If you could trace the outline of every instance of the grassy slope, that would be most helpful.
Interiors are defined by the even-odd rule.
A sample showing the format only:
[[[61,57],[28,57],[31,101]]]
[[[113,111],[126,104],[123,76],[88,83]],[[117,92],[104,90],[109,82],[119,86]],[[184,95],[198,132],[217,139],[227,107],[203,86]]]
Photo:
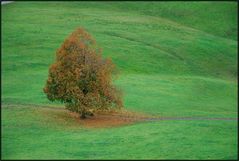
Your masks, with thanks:
[[[103,48],[104,56],[110,56],[121,71],[120,79],[115,82],[125,92],[125,105],[128,109],[165,116],[200,116],[223,117],[236,117],[237,98],[236,69],[237,60],[236,23],[236,3],[205,3],[150,3],[137,5],[133,3],[99,3],[95,2],[73,3],[41,3],[17,2],[2,7],[2,88],[2,102],[17,103],[50,104],[41,91],[47,77],[48,67],[54,60],[54,52],[68,35],[77,27],[83,26],[95,37],[99,45]],[[22,115],[21,110],[3,109],[3,144],[5,148],[3,158],[40,158],[44,154],[45,158],[83,158],[94,157],[89,154],[94,150],[98,152],[95,157],[106,158],[171,158],[236,158],[236,122],[230,122],[172,122],[162,122],[142,124],[120,128],[106,129],[98,132],[81,129],[75,131],[59,130],[56,137],[54,128],[50,129],[39,124],[30,110],[23,110],[27,117],[25,121],[18,122]],[[112,143],[115,137],[120,137],[125,141],[121,143],[118,139],[116,144],[105,149],[108,153],[101,151],[102,144],[95,144],[92,148],[87,141],[92,138],[96,140],[102,138],[107,139],[106,134],[112,134]],[[65,145],[72,148],[55,148],[61,145],[61,133],[66,140]],[[49,147],[49,141],[43,140],[52,135],[57,143]],[[35,152],[28,156],[25,152],[30,148],[34,147],[35,143],[41,144],[35,148]],[[119,150],[122,145],[132,145],[134,141],[136,148]],[[185,152],[177,151],[174,146],[189,148]],[[183,142],[172,141],[169,136],[179,139],[184,136]],[[36,141],[34,133],[39,133],[42,138]],[[138,129],[145,129],[146,133],[139,134]],[[180,129],[181,134],[174,135],[176,129]],[[149,153],[143,153],[139,149],[147,149]],[[198,131],[194,136],[185,134],[191,134],[194,130]],[[200,135],[200,131],[204,132],[206,139]],[[33,127],[24,125],[29,123],[33,122]],[[143,141],[137,140],[135,136],[140,136]],[[25,135],[25,129],[30,130],[29,134]],[[13,135],[12,131],[17,129],[18,133]],[[129,136],[124,135],[126,130]],[[29,145],[23,144],[32,141]],[[78,146],[86,148],[81,150]],[[36,115],[42,114],[36,111]],[[47,144],[49,151],[45,148]],[[79,138],[83,139],[77,142]],[[203,148],[207,145],[207,149]]]

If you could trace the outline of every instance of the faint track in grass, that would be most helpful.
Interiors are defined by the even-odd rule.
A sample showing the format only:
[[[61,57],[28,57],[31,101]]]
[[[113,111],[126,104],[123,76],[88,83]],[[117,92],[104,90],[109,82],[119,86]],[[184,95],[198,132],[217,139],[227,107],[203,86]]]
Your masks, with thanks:
[[[171,117],[149,116],[143,116],[135,115],[131,113],[113,113],[107,114],[100,113],[96,114],[98,118],[112,118],[112,117],[127,121],[143,122],[164,121],[178,121],[183,120],[194,121],[203,121],[207,120],[224,121],[234,121],[238,120],[238,118],[222,117],[195,117],[197,116],[191,117],[174,117],[176,116]],[[7,107],[9,108],[13,107],[14,108],[19,107],[17,108],[25,107],[40,108],[54,110],[67,110],[63,107],[65,106],[60,107],[45,105],[27,104],[20,103],[16,104],[6,103],[2,103],[2,108]]]
[[[64,106],[58,107],[60,106],[52,105],[53,106],[46,105],[42,105],[38,104],[40,105],[34,104],[20,103],[5,103],[1,102],[3,103],[1,104],[3,108],[6,107],[11,107],[9,108],[14,107],[20,107],[18,108],[22,107],[26,107],[41,108],[55,109],[58,110],[56,109],[60,110],[64,110]]]
[[[158,49],[164,52],[164,54],[168,54],[167,55],[177,59],[181,61],[185,61],[183,57],[172,51],[168,51],[170,50],[164,48],[164,50],[161,46],[153,44],[138,40],[134,38],[123,36],[115,33],[109,32],[104,32],[104,34],[111,36],[112,36],[123,39],[134,42],[140,43],[150,47]]]

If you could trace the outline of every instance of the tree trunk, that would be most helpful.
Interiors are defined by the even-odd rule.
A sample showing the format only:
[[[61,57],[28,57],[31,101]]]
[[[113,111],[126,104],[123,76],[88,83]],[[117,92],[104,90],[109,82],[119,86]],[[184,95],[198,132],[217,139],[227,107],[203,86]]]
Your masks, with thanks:
[[[83,111],[81,114],[80,118],[83,119],[87,118],[86,117],[86,113]]]
[[[81,112],[81,116],[80,117],[81,119],[85,119],[86,117],[86,110],[83,108]]]

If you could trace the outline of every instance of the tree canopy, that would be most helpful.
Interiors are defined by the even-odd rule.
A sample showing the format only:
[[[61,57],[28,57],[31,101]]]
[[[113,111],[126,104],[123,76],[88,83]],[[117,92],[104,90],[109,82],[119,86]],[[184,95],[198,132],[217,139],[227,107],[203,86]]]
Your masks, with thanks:
[[[87,113],[97,110],[109,109],[114,107],[119,108],[123,107],[122,99],[122,95],[120,91],[112,84],[112,74],[115,73],[116,69],[111,59],[104,59],[102,56],[102,50],[96,46],[95,40],[82,28],[78,28],[68,37],[57,51],[55,63],[50,66],[48,78],[45,86],[44,91],[50,101],[53,101],[57,100],[65,103],[67,109],[71,111],[79,113],[81,116],[81,118],[85,118]]]

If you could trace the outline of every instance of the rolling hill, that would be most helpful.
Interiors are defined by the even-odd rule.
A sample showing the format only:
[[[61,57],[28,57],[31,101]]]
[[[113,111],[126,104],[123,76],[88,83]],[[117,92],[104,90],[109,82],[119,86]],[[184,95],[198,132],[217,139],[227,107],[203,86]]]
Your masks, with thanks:
[[[164,117],[204,117],[237,118],[237,39],[237,2],[96,2],[15,2],[2,7],[2,104],[25,104],[25,108],[7,107],[2,109],[3,148],[2,153],[4,159],[27,158],[54,158],[78,158],[87,159],[91,158],[138,159],[233,159],[237,158],[237,121],[174,121],[150,122],[109,129],[86,129],[76,124],[72,119],[67,117],[68,125],[61,121],[57,123],[59,115],[54,113],[50,110],[39,109],[28,106],[28,104],[43,105],[64,106],[56,102],[52,103],[48,101],[42,90],[47,78],[49,65],[54,62],[56,50],[70,33],[78,27],[83,27],[95,38],[97,43],[103,50],[103,57],[111,57],[120,72],[119,78],[113,82],[124,91],[124,104],[126,109]],[[27,153],[29,149],[33,150],[31,154]],[[68,128],[71,123],[74,128]],[[44,113],[50,113],[47,117]]]

